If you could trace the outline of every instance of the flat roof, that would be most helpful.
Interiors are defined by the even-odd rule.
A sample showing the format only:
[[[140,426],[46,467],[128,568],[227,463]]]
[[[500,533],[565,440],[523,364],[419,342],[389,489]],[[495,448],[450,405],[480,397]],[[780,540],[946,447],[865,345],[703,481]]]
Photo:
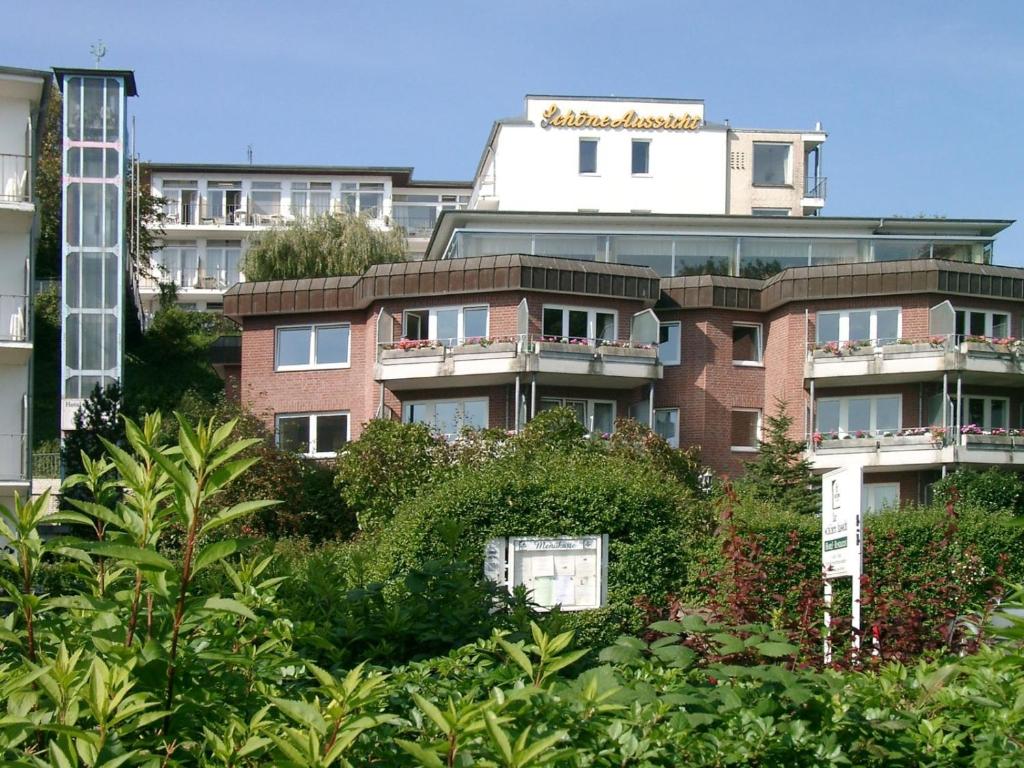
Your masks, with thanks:
[[[0,76],[8,76],[30,78],[39,78],[47,80],[53,75],[50,71],[4,66],[0,66]]]
[[[455,229],[473,225],[483,230],[488,225],[496,227],[534,225],[539,229],[551,229],[561,227],[586,227],[595,232],[600,228],[624,229],[627,224],[633,229],[645,227],[654,230],[695,229],[707,228],[725,236],[742,234],[773,233],[783,236],[803,237],[827,234],[858,236],[885,235],[954,236],[992,238],[1013,224],[1015,220],[928,218],[805,216],[799,217],[775,217],[729,214],[660,214],[515,211],[446,210],[442,211],[426,248],[424,259],[440,259]]]
[[[70,76],[103,77],[107,76],[124,78],[126,86],[127,96],[132,97],[138,96],[134,72],[129,70],[90,68],[72,68],[54,67],[53,71],[57,78],[59,86],[63,92],[64,78]]]
[[[390,176],[395,187],[447,187],[471,189],[474,182],[465,180],[413,180],[414,167],[388,166],[301,165],[289,164],[208,163],[166,162],[147,162],[142,164],[152,172],[211,173],[242,174],[343,175],[357,175]]]
[[[657,97],[609,96],[577,95],[561,94],[526,94],[525,99],[558,99],[586,101],[631,102],[666,103],[694,104],[704,105],[704,99]]]

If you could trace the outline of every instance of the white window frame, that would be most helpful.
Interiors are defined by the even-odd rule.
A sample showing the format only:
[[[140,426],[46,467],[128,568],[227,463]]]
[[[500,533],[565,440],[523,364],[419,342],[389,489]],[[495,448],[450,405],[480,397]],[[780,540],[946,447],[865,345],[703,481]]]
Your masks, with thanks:
[[[970,324],[969,317],[970,313],[983,314],[985,317],[985,331],[984,336],[987,338],[995,338],[993,333],[994,317],[997,314],[1006,316],[1007,320],[1006,326],[1008,334],[1012,335],[1012,313],[1008,311],[970,308],[966,307],[954,307],[954,330],[956,322],[956,313],[964,312],[964,332],[962,335],[963,338],[976,335],[969,331]]]
[[[899,482],[886,482],[884,483],[863,483],[862,490],[861,511],[862,515],[877,514],[883,510],[876,507],[878,493],[884,489],[892,492],[894,488],[898,507],[900,503],[901,493],[901,487]]]
[[[681,364],[681,321],[666,321],[664,322],[659,322],[659,335],[658,354],[659,362],[664,366],[673,366]],[[668,326],[677,326],[678,330],[677,339],[677,344],[673,345],[660,343],[661,333],[661,328]],[[670,348],[674,348],[675,355],[674,360],[666,360],[663,355],[663,350],[666,346]]]
[[[879,400],[896,398],[898,405],[898,412],[897,425],[893,429],[897,431],[903,428],[902,422],[903,416],[903,397],[897,393],[881,393],[873,395],[854,395],[835,397],[818,398],[815,404],[814,415],[815,431],[822,432],[819,421],[819,408],[822,403],[833,402],[839,402],[839,426],[836,434],[841,437],[854,434],[858,430],[850,430],[849,425],[849,405],[852,400],[870,400],[869,430],[862,430],[867,431],[870,436],[877,436],[878,431],[877,422],[877,405]]]
[[[733,322],[732,327],[733,333],[737,327],[750,328],[755,328],[757,332],[757,349],[758,357],[757,361],[738,360],[733,357],[732,362],[734,366],[755,367],[764,367],[764,345],[763,324],[751,322]],[[731,338],[731,342],[735,345],[735,340]]]
[[[618,311],[614,309],[577,306],[558,304],[543,304],[541,311],[541,336],[549,336],[544,331],[544,311],[549,310],[559,310],[563,312],[562,321],[563,329],[568,329],[569,322],[568,315],[570,311],[587,312],[587,340],[592,343],[596,338],[596,313],[609,314],[613,315],[613,332],[611,340],[618,340],[619,329]],[[575,338],[562,334],[560,338]]]
[[[651,426],[652,431],[656,434],[657,416],[658,412],[676,412],[674,435],[670,438],[665,439],[672,448],[679,448],[680,420],[680,410],[677,406],[671,408],[657,408],[654,410],[655,416],[654,422]]]
[[[579,176],[594,177],[599,176],[599,138],[590,136],[579,136],[577,144],[577,170]],[[583,142],[592,142],[594,145],[594,171],[584,171],[580,170],[581,162],[581,151]]]
[[[359,216],[364,214],[362,207],[362,194],[380,195],[380,209],[371,220],[378,221],[385,218],[391,196],[387,183],[377,181],[344,179],[338,183],[338,192],[337,203],[339,212]],[[352,210],[348,210],[345,201],[348,196],[354,196]]]
[[[490,308],[489,304],[482,303],[480,304],[454,305],[431,307],[426,307],[403,310],[402,315],[402,338],[408,338],[408,315],[416,313],[428,313],[428,340],[439,341],[437,334],[437,313],[444,311],[458,311],[457,332],[457,338],[453,340],[456,344],[464,342],[466,338],[465,331],[465,311],[470,310],[484,309],[487,315],[484,337],[490,336]],[[478,335],[469,338],[480,338]]]
[[[585,404],[586,413],[585,417],[586,421],[583,425],[588,432],[594,433],[594,404],[604,404],[611,405],[612,409],[612,434],[615,430],[615,423],[618,417],[616,401],[598,398],[544,396],[540,398],[541,404],[548,403],[557,403],[560,407],[565,406],[569,402],[580,402]]]
[[[465,404],[470,403],[484,403],[485,423],[480,429],[489,429],[489,422],[490,406],[488,397],[470,397],[468,398],[443,398],[407,401],[402,403],[402,422],[406,424],[419,423],[424,424],[432,429],[436,423],[436,408],[438,404],[444,404],[453,403],[457,405],[458,411],[457,417],[461,422],[458,432],[452,434],[446,433],[436,433],[449,442],[457,439],[461,430],[465,425]],[[415,422],[411,420],[411,409],[416,406],[430,408],[431,421]]]
[[[647,178],[651,177],[651,151],[652,139],[632,138],[630,144],[630,163],[631,177]],[[633,170],[633,147],[637,144],[647,144],[647,170],[642,172],[637,172]]]
[[[969,418],[970,408],[969,401],[974,400],[984,401],[982,423],[977,425],[983,430],[988,431],[995,429],[1008,429],[1010,420],[1010,402],[1008,397],[1000,396],[963,395],[964,411],[961,420],[961,426],[968,424],[967,418]],[[992,424],[992,406],[995,401],[1001,401],[1004,405],[1005,420],[1003,424],[997,425]]]
[[[732,412],[739,412],[754,413],[757,415],[756,426],[756,438],[758,445],[754,446],[741,446],[731,445],[731,451],[735,452],[752,453],[756,453],[759,449],[760,444],[763,432],[763,414],[761,409],[757,408],[735,407],[730,409],[730,444],[732,441]]]
[[[345,416],[345,444],[351,443],[351,419],[349,411],[331,411],[327,412],[311,412],[283,413],[275,414],[275,445],[281,449],[281,430],[280,423],[282,419],[292,419],[307,418],[309,422],[309,452],[298,454],[311,458],[332,458],[338,454],[334,451],[317,451],[316,446],[316,433],[317,419],[322,416],[330,417],[335,416]]]
[[[352,331],[351,322],[337,323],[290,324],[275,326],[274,331],[274,353],[275,371],[279,372],[313,370],[324,370],[351,368]],[[339,363],[316,364],[316,330],[322,328],[335,328],[348,328],[348,345],[345,362]],[[280,365],[279,360],[280,343],[279,338],[281,330],[303,329],[310,328],[310,344],[307,364],[291,365]]]
[[[770,188],[789,187],[793,186],[793,157],[795,149],[793,143],[781,141],[756,141],[752,142],[751,155],[751,183],[753,187]],[[762,146],[783,146],[788,149],[784,172],[785,178],[781,184],[768,184],[754,180],[754,175],[756,171],[756,150],[759,145]]]
[[[877,344],[878,338],[878,313],[886,311],[897,311],[897,339],[902,337],[902,308],[898,306],[888,306],[886,307],[860,308],[841,310],[818,311],[815,315],[815,341],[820,344],[835,341],[841,343],[851,341],[869,341]],[[850,314],[859,312],[870,312],[869,327],[870,339],[851,339],[850,334]],[[839,339],[821,339],[819,335],[820,323],[819,318],[830,315],[839,315]]]

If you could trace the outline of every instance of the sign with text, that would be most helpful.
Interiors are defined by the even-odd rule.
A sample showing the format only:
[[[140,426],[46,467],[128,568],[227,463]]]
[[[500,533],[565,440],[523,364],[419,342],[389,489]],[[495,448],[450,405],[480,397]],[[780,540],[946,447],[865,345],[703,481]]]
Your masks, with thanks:
[[[566,611],[593,609],[605,606],[607,587],[607,535],[591,536],[546,538],[530,537],[513,537],[488,541],[485,553],[485,575],[493,581],[506,584],[510,592],[517,586],[522,585],[530,592],[531,598],[542,610],[559,606]]]
[[[630,110],[618,116],[597,115],[584,111],[578,113],[572,109],[564,113],[558,104],[551,104],[542,115],[541,128],[592,128],[685,131],[697,131],[702,123],[701,117],[687,113],[681,115],[670,114],[651,116],[639,115],[636,111]]]
[[[861,516],[862,470],[858,468],[845,468],[828,472],[823,476],[822,493],[822,565],[824,578],[860,577],[862,549],[861,540]]]

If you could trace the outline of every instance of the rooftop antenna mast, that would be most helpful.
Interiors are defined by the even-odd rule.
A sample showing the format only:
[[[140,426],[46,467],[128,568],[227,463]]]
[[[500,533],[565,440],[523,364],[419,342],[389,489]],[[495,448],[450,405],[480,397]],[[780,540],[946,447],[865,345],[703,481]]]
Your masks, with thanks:
[[[252,143],[247,146],[247,154],[248,164],[251,165],[253,164],[254,149]]]
[[[107,52],[107,48],[101,39],[90,46],[90,53],[95,59],[95,68],[100,69],[101,61]]]

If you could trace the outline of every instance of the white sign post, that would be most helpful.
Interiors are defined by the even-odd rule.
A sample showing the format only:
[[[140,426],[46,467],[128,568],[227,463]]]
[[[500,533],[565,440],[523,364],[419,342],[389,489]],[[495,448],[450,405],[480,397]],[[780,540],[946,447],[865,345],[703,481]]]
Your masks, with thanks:
[[[852,625],[854,632],[854,649],[860,649],[859,633],[861,622],[860,585],[862,570],[862,531],[861,508],[863,478],[861,467],[849,467],[828,472],[823,476],[822,493],[822,565],[825,611],[824,664],[832,663],[832,650],[830,636],[833,579],[852,577]]]

